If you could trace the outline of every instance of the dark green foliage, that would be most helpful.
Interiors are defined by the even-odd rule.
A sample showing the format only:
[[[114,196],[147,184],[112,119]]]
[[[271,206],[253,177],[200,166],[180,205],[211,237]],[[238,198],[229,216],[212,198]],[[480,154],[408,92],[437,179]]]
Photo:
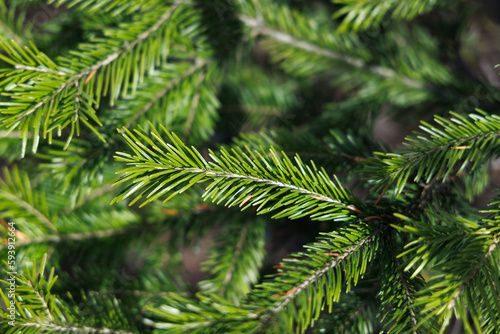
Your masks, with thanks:
[[[136,0],[0,0],[0,156],[3,166],[0,176],[0,257],[4,269],[0,274],[0,332],[13,333],[443,333],[461,323],[466,333],[500,333],[500,194],[482,212],[473,202],[491,187],[491,173],[500,152],[499,92],[492,79],[484,80],[465,67],[457,41],[477,11],[462,1],[337,0],[332,1],[262,0],[165,1]],[[374,137],[380,118],[388,117],[420,126],[399,149]]]
[[[259,277],[259,269],[262,265],[265,254],[264,245],[265,221],[257,219],[248,219],[241,226],[237,224],[226,226],[222,226],[218,237],[214,240],[215,244],[211,250],[207,260],[202,265],[202,270],[210,272],[210,277],[206,280],[199,283],[201,290],[205,292],[211,292],[215,293],[237,305],[251,289],[252,284],[256,283]]]
[[[117,299],[95,294],[84,295],[78,304],[69,294],[68,301],[64,301],[50,292],[57,280],[53,268],[47,278],[45,270],[47,257],[45,255],[39,268],[34,260],[32,270],[27,271],[27,276],[20,275],[16,276],[16,301],[15,305],[17,313],[15,326],[3,321],[0,327],[3,333],[37,333],[41,332],[48,333],[75,332],[99,332],[100,328],[108,328],[118,333],[133,333],[138,331],[130,315]],[[11,305],[9,297],[0,290],[1,296],[6,305]],[[4,310],[0,310],[3,319],[9,319],[8,314]],[[10,286],[10,282],[2,281],[0,282]]]

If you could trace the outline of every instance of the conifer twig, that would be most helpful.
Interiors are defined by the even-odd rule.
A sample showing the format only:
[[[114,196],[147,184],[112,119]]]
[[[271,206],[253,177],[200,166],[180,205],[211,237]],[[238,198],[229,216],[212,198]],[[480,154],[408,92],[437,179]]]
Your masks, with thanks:
[[[199,104],[200,100],[201,89],[201,85],[205,77],[206,76],[203,72],[198,78],[196,88],[196,92],[192,100],[191,105],[183,134],[183,140],[185,141],[191,129],[192,124],[194,120],[195,114]]]
[[[25,41],[8,26],[3,20],[5,18],[1,18],[0,21],[0,30],[4,36],[5,36],[9,39],[10,39],[14,40],[17,44],[22,46],[25,45]]]
[[[173,80],[160,91],[138,112],[124,125],[125,128],[129,128],[143,115],[150,109],[152,105],[156,102],[168,92],[175,86],[177,85],[183,80],[197,71],[201,69],[210,63],[211,59],[196,59],[196,63],[184,72],[178,77]]]
[[[40,330],[49,330],[57,333],[58,332],[90,333],[109,334],[134,334],[136,333],[126,331],[118,330],[107,328],[101,328],[85,326],[63,326],[59,325],[22,322],[24,323],[18,323],[18,326],[29,328],[36,328]]]
[[[398,257],[393,244],[390,235],[388,241],[394,261],[396,262],[396,268],[399,280],[403,287],[406,299],[408,304],[407,308],[410,314],[410,321],[413,328],[417,327],[417,321],[415,313],[412,307],[413,301],[411,297],[409,288],[406,280],[403,275],[402,264],[399,257]],[[412,334],[416,334],[416,330],[412,330]]]
[[[454,308],[456,301],[460,296],[464,289],[468,288],[468,284],[482,267],[484,263],[496,248],[500,242],[500,236],[497,236],[489,247],[488,250],[482,258],[478,262],[471,271],[467,277],[462,283],[458,289],[453,295],[450,301],[449,305],[449,309]]]
[[[259,328],[261,328],[270,321],[273,315],[279,313],[301,293],[311,285],[319,278],[335,268],[340,263],[344,261],[353,253],[358,251],[371,241],[380,233],[378,229],[366,237],[358,241],[355,245],[348,248],[341,254],[339,254],[316,270],[307,277],[301,280],[301,284],[292,288],[286,293],[285,293],[283,298],[265,311],[259,315],[260,321]]]
[[[315,53],[315,54],[335,60],[344,62],[354,67],[367,69],[371,72],[387,79],[397,79],[410,87],[420,89],[430,89],[426,85],[419,81],[406,77],[401,76],[395,71],[389,68],[376,65],[369,65],[361,59],[352,57],[341,53],[319,47],[306,41],[296,39],[296,38],[290,35],[264,26],[259,20],[242,15],[238,15],[239,19],[249,27],[253,29],[258,33],[272,38],[279,42],[284,43],[303,50]]]
[[[33,113],[38,109],[53,99],[59,94],[63,92],[68,88],[84,77],[89,75],[94,72],[103,67],[110,64],[124,54],[131,50],[158,30],[171,16],[175,9],[179,6],[180,2],[174,2],[169,8],[156,22],[152,27],[138,35],[136,39],[131,42],[123,43],[123,48],[109,55],[104,59],[71,76],[62,84],[57,88],[46,96],[32,107],[18,116],[18,121]]]
[[[56,227],[54,225],[50,219],[36,208],[32,205],[21,198],[10,193],[4,192],[3,196],[5,196],[14,202],[15,202],[19,203],[22,207],[35,216],[47,227],[52,231],[57,231]]]
[[[46,235],[37,237],[18,240],[16,242],[16,246],[25,246],[34,244],[45,243],[58,243],[66,241],[80,241],[88,239],[97,239],[104,238],[126,233],[133,230],[143,228],[136,225],[129,226],[123,227],[122,228],[102,230],[88,232],[76,233],[63,234],[51,235]],[[0,246],[0,250],[4,249],[8,246],[4,244]]]

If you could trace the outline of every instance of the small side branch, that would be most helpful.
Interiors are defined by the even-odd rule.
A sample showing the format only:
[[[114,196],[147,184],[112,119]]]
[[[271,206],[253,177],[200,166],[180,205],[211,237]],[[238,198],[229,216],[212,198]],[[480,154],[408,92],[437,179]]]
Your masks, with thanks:
[[[51,220],[31,204],[14,195],[10,193],[4,192],[4,196],[8,198],[14,202],[16,202],[22,206],[27,211],[32,214],[36,217],[47,227],[53,232],[57,231],[57,230]]]
[[[35,323],[22,323],[18,324],[22,327],[37,328],[41,330],[46,329],[44,330],[49,330],[52,332],[65,332],[72,333],[70,332],[79,333],[89,333],[112,334],[135,334],[131,332],[106,328],[99,328],[84,326],[69,326],[51,325]]]
[[[36,295],[46,312],[50,321],[50,322],[54,322],[54,318],[51,313],[49,308],[45,300],[44,299],[33,285],[33,283],[32,282],[28,280],[27,283],[30,288],[34,291]]]
[[[500,236],[497,236],[493,241],[485,255],[480,260],[474,267],[470,273],[460,286],[459,288],[453,295],[448,308],[453,308],[456,302],[456,301],[459,297],[468,284],[474,277],[482,267],[485,261],[488,259],[492,252],[493,252],[500,242]]]
[[[19,240],[16,242],[16,246],[23,246],[35,244],[40,243],[59,243],[65,241],[79,241],[89,239],[98,238],[104,238],[126,233],[138,227],[135,225],[131,226],[117,229],[104,230],[88,232],[80,233],[73,233],[61,235],[49,235],[26,239]],[[0,245],[0,250],[6,248],[6,245]]]
[[[404,290],[405,295],[408,306],[408,311],[410,314],[410,319],[411,325],[414,329],[417,325],[417,321],[415,313],[412,307],[413,301],[411,297],[411,293],[408,285],[406,280],[403,275],[402,266],[400,258],[398,258],[391,239],[389,238],[389,244],[393,258],[396,264],[396,269],[398,276],[399,280],[401,283]],[[416,330],[412,330],[412,334],[416,334]]]
[[[341,53],[319,47],[316,45],[309,42],[297,39],[290,35],[264,26],[260,20],[241,15],[238,18],[245,24],[256,31],[256,33],[270,37],[279,42],[307,51],[338,61],[344,62],[354,67],[366,69],[375,74],[388,79],[397,79],[410,87],[420,89],[429,89],[426,85],[419,81],[407,77],[403,77],[393,70],[392,69],[376,65],[368,65],[364,60],[357,58],[345,55]]]
[[[89,76],[94,73],[99,69],[110,64],[121,56],[134,48],[158,30],[172,15],[175,9],[179,6],[180,2],[175,2],[158,20],[152,27],[142,33],[133,41],[129,43],[124,43],[122,49],[109,55],[104,59],[71,76],[67,80],[51,93],[47,94],[43,99],[25,112],[19,115],[18,119],[20,120],[28,116],[36,111],[47,103],[53,100],[58,95],[70,87],[83,78]]]

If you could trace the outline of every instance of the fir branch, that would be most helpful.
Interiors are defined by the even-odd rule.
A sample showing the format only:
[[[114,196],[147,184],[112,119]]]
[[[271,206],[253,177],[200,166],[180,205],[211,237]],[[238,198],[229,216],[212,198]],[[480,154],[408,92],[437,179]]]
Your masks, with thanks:
[[[57,231],[50,213],[47,209],[45,192],[34,191],[27,173],[19,170],[16,165],[10,170],[4,168],[3,172],[4,180],[0,180],[0,198],[3,199],[0,203],[0,211],[4,216],[8,216],[12,218],[23,218],[28,220],[31,224],[30,231],[35,225],[40,224],[52,232]]]
[[[356,319],[360,317],[365,318],[365,314],[366,308],[369,308],[373,303],[373,299],[377,293],[373,293],[360,302],[357,307],[353,309],[349,316],[345,321],[341,322],[339,327],[335,329],[339,333],[346,333],[350,327],[352,322]],[[346,297],[348,298],[351,296],[347,295]],[[380,288],[379,285],[375,287]],[[378,290],[374,289],[374,292]],[[328,315],[331,316],[331,314]]]
[[[209,297],[197,293],[198,300],[189,299],[174,293],[170,293],[162,297],[164,303],[156,307],[151,305],[146,306],[147,317],[144,321],[145,324],[156,328],[158,332],[165,331],[176,334],[185,333],[201,334],[206,332],[207,329],[222,332],[246,333],[253,331],[258,316],[254,313],[255,307],[238,308],[217,296],[213,295]]]
[[[35,72],[48,73],[54,74],[60,76],[66,76],[70,73],[59,70],[43,67],[37,67],[31,66],[24,64],[15,64],[14,68],[19,70],[23,70]]]
[[[444,333],[453,316],[461,319],[466,332],[500,333],[499,209],[496,201],[486,220],[467,204],[488,185],[488,163],[500,154],[500,117],[480,112],[467,116],[452,114],[451,121],[437,116],[435,125],[423,124],[421,133],[406,140],[407,149],[394,152],[373,140],[373,122],[380,111],[408,115],[418,110],[424,119],[451,106],[459,112],[475,104],[496,109],[499,95],[458,66],[456,30],[464,31],[462,39],[470,40],[467,29],[459,29],[465,8],[433,0],[334,0],[343,7],[316,0],[313,7],[269,0],[168,1],[156,0],[50,0],[50,24],[39,25],[38,5],[23,13],[25,0],[0,1],[2,35],[12,35],[0,43],[0,105],[4,139],[0,141],[0,153],[7,164],[25,155],[28,140],[37,156],[25,158],[26,173],[13,168],[1,174],[0,197],[0,250],[20,271],[3,273],[0,305],[9,305],[14,297],[17,326],[9,326],[6,308],[0,308],[0,332],[134,334],[140,332],[183,334],[281,332],[327,331],[409,333]],[[309,240],[317,230],[331,230],[282,260],[276,273],[258,283],[268,232],[305,232],[298,240]],[[178,266],[187,260],[181,248],[223,221],[201,268],[209,273],[194,297]],[[217,150],[199,151],[193,148],[224,141],[247,129],[265,129]],[[46,256],[40,266],[24,263],[48,251],[61,279],[56,283],[55,268],[45,277]],[[266,230],[266,212],[271,218],[301,219],[278,230]],[[240,212],[225,214],[204,201],[247,210],[243,220]],[[15,276],[16,291],[12,298],[5,291],[8,275]],[[119,164],[125,164],[112,189],[105,185]],[[448,7],[410,23],[401,23],[439,7]],[[77,304],[69,293],[62,298],[51,290],[78,293]],[[109,206],[109,201],[150,207]],[[34,39],[50,57],[25,41]],[[31,39],[33,23],[43,34]],[[365,33],[355,33],[371,27],[382,29]],[[115,151],[118,164],[108,161]],[[218,111],[226,112],[218,125]],[[39,157],[51,161],[40,165]],[[229,114],[238,108],[241,115]]]
[[[408,0],[403,3],[396,0],[334,0],[333,3],[346,4],[334,13],[334,18],[344,17],[342,22],[336,31],[341,32],[365,30],[380,23],[384,18],[385,15],[390,15],[392,19],[399,20],[410,20],[419,15],[430,12],[440,2],[435,0]]]
[[[409,288],[405,279],[403,276],[402,268],[401,263],[398,258],[396,258],[397,270],[399,278],[399,280],[403,286],[405,295],[406,297],[406,301],[408,304],[409,311],[410,315],[410,319],[412,327],[416,327],[417,325],[417,321],[415,313],[413,309],[412,308],[413,301],[411,297]],[[416,333],[415,329],[414,331],[413,329],[412,333]]]
[[[249,227],[249,223],[246,223],[243,228],[241,232],[240,239],[239,237],[238,242],[236,245],[234,255],[230,263],[227,271],[223,281],[222,283],[222,287],[220,293],[223,294],[227,291],[228,284],[232,277],[234,273],[237,259],[242,252],[243,250],[243,246],[245,239],[246,239]]]
[[[73,81],[81,79],[84,76],[88,75],[104,66],[108,65],[121,56],[131,50],[150,37],[159,30],[162,25],[166,23],[171,17],[173,13],[182,2],[180,1],[176,1],[162,14],[150,28],[145,31],[141,32],[132,42],[125,42],[120,50],[108,55],[106,58],[89,67],[77,74],[73,76]]]
[[[467,277],[463,281],[459,288],[455,292],[452,296],[449,303],[450,307],[449,308],[453,307],[455,305],[456,301],[461,295],[464,289],[468,288],[470,282],[483,267],[486,260],[490,257],[492,253],[500,242],[500,232],[496,232],[497,236],[493,239],[487,251],[477,264],[470,271]]]
[[[7,24],[2,20],[0,20],[0,33],[4,38],[13,40],[14,41],[19,45],[23,46],[25,43],[22,37],[15,33],[13,29],[10,28],[8,24]]]
[[[36,329],[42,333],[46,332],[53,333],[84,333],[107,334],[137,334],[134,332],[125,331],[106,328],[101,328],[85,326],[66,326],[46,324],[24,322],[17,325],[16,328],[21,328]]]
[[[347,249],[341,254],[330,261],[326,263],[308,276],[301,284],[292,288],[294,291],[288,294],[281,300],[274,305],[270,312],[277,313],[281,311],[301,293],[305,291],[309,286],[317,281],[319,277],[320,277],[333,269],[341,263],[349,258],[349,256],[363,248],[367,243],[371,242],[378,232],[376,232],[363,239],[359,240],[357,244]]]
[[[30,246],[42,243],[57,243],[65,241],[79,241],[94,238],[102,238],[124,233],[134,228],[137,216],[127,210],[120,209],[112,210],[103,210],[99,207],[102,200],[108,201],[109,197],[98,197],[91,200],[87,199],[87,203],[81,203],[78,207],[68,210],[67,206],[71,198],[37,189],[33,189],[26,172],[20,172],[17,168],[12,171],[4,171],[5,179],[1,184],[0,196],[3,200],[0,206],[0,215],[17,220],[19,230],[26,234],[26,237],[17,241],[16,246]],[[8,246],[6,241],[0,248],[5,250]],[[44,183],[37,185],[43,190]],[[39,228],[48,225],[49,229]],[[50,203],[45,199],[50,197]],[[57,227],[53,222],[57,222]]]
[[[127,121],[123,127],[129,130],[131,126],[136,124],[140,117],[147,113],[150,109],[170,92],[174,87],[178,85],[184,80],[198,71],[202,69],[210,63],[211,59],[197,59],[194,65],[187,69],[168,83],[145,103],[143,105],[139,110],[133,112],[132,117]],[[107,142],[100,146],[97,150],[93,150],[89,156],[81,160],[78,164],[78,168],[82,168],[87,163],[104,151],[114,145],[121,134],[121,131],[116,131]],[[129,103],[126,107],[130,109]]]
[[[389,236],[388,244],[392,258],[393,267],[397,274],[398,280],[402,287],[404,295],[406,299],[405,306],[405,313],[409,313],[409,317],[411,326],[410,330],[411,334],[418,334],[414,328],[416,328],[418,323],[416,315],[413,306],[414,302],[410,288],[408,285],[410,281],[405,276],[403,271],[403,267],[400,259],[394,247],[393,238]],[[392,329],[394,329],[394,324],[389,331],[390,334]],[[392,307],[393,312],[396,308]],[[389,320],[393,321],[394,317]],[[399,304],[397,308],[401,308]],[[397,318],[401,319],[401,315]]]
[[[109,193],[112,189],[112,187],[110,184],[106,184],[96,189],[93,189],[92,193],[87,196],[83,198],[75,205],[72,203],[63,210],[64,213],[67,214],[81,207],[87,203],[91,202],[105,194]]]
[[[32,28],[32,24],[25,21],[27,20],[26,13],[26,3],[18,3],[10,1],[8,9],[4,0],[0,0],[0,37],[10,40],[14,40],[18,44],[24,46],[26,41],[31,35],[29,30]]]
[[[201,83],[204,79],[206,75],[203,74],[198,77],[198,81],[196,87],[196,92],[192,100],[191,105],[183,133],[183,138],[184,142],[186,140],[189,133],[190,133],[193,121],[194,121],[196,110],[198,107],[200,100],[200,95]]]
[[[239,306],[243,297],[250,291],[251,285],[256,283],[259,276],[259,272],[265,253],[264,248],[265,222],[260,219],[253,220],[249,216],[242,225],[236,223],[240,220],[237,220],[228,226],[223,226],[219,232],[219,236],[215,239],[215,243],[214,247],[210,249],[208,259],[201,265],[202,269],[207,271],[211,274],[207,279],[199,283],[201,290],[208,293],[215,293],[227,300],[233,301],[234,305]]]
[[[488,115],[480,110],[481,114],[472,114],[468,117],[452,113],[454,117],[449,120],[436,116],[435,121],[440,124],[442,128],[434,127],[424,122],[421,128],[430,135],[418,133],[418,137],[407,137],[405,144],[410,147],[399,153],[376,153],[383,158],[379,160],[371,159],[364,172],[374,175],[381,179],[382,183],[389,182],[396,182],[396,193],[401,194],[410,176],[414,174],[413,182],[418,182],[424,178],[428,184],[432,178],[445,179],[453,172],[457,175],[469,166],[468,162],[473,162],[469,170],[473,171],[498,151],[496,143],[500,135],[500,118],[495,115]]]
[[[476,310],[481,303],[489,303],[487,295],[483,295],[481,291],[485,288],[491,290],[493,294],[497,294],[497,287],[488,279],[492,272],[494,276],[499,275],[495,260],[493,266],[487,264],[487,260],[491,255],[500,241],[499,230],[496,222],[492,224],[488,219],[481,224],[461,217],[455,217],[448,215],[443,215],[440,225],[436,225],[437,214],[429,212],[427,216],[429,223],[418,222],[397,214],[397,216],[407,222],[411,222],[413,226],[392,226],[399,230],[419,237],[408,244],[405,252],[399,255],[400,257],[418,250],[419,256],[412,259],[404,269],[407,270],[420,261],[419,267],[412,273],[412,278],[425,266],[430,263],[434,264],[436,274],[429,279],[430,283],[425,289],[421,289],[419,296],[415,301],[415,306],[425,305],[423,312],[427,313],[424,319],[419,322],[415,329],[427,323],[431,317],[439,315],[443,323],[447,323],[454,311],[467,322],[466,309]],[[490,305],[484,314],[470,313],[478,330],[480,317],[494,317],[499,311]]]
[[[191,140],[197,143],[207,138],[213,131],[213,124],[217,116],[215,110],[217,101],[214,97],[215,89],[211,80],[213,76],[212,59],[201,59],[197,58],[196,61],[175,63],[169,64],[155,73],[139,86],[134,98],[128,98],[121,100],[111,112],[118,114],[114,121],[103,125],[103,133],[108,133],[105,143],[96,147],[92,145],[86,145],[82,140],[75,140],[68,146],[57,141],[53,142],[62,150],[51,149],[38,156],[45,158],[50,163],[42,165],[51,171],[61,183],[63,190],[72,192],[74,201],[83,196],[101,183],[106,172],[110,170],[116,172],[116,167],[105,163],[110,155],[119,145],[120,132],[116,131],[116,121],[129,127],[137,123],[144,124],[148,121],[155,123],[161,123],[172,129],[183,129],[187,116],[187,110],[191,107],[185,103],[185,98],[179,96],[186,96],[192,93],[190,85],[192,81],[198,80],[202,86],[197,114],[193,119],[194,126],[190,135]],[[61,178],[69,173],[70,177]],[[165,123],[166,116],[169,122]]]
[[[67,241],[81,241],[91,239],[96,239],[112,237],[118,235],[122,234],[129,233],[135,230],[140,230],[144,228],[143,226],[140,227],[133,225],[121,228],[116,228],[105,230],[101,230],[89,232],[75,233],[63,234],[51,235],[47,235],[25,239],[17,240],[15,245],[20,247],[43,243],[59,243]],[[8,248],[5,244],[0,246],[0,250]]]
[[[290,35],[271,28],[265,27],[262,22],[255,18],[248,17],[243,15],[239,15],[240,20],[249,27],[255,30],[256,34],[261,34],[272,38],[279,42],[307,51],[314,53],[318,55],[338,61],[343,62],[356,68],[365,69],[377,75],[387,79],[397,79],[409,87],[425,90],[430,88],[420,81],[415,80],[407,77],[402,76],[392,69],[376,65],[368,65],[363,59],[357,58],[317,46],[317,45],[296,38]]]
[[[280,322],[286,324],[294,323],[297,327],[297,331],[302,332],[318,318],[324,305],[328,306],[330,313],[334,303],[338,301],[342,290],[350,292],[352,281],[355,286],[364,273],[366,266],[373,256],[372,250],[377,247],[380,230],[372,230],[363,224],[355,228],[346,228],[334,233],[325,233],[321,241],[306,246],[307,252],[293,254],[281,264],[278,275],[258,286],[249,296],[249,300],[261,306],[257,330],[265,328],[274,317],[285,317]]]
[[[122,14],[130,14],[140,12],[145,12],[149,10],[153,10],[159,3],[159,1],[145,0],[137,0],[133,1],[121,0],[49,0],[48,3],[58,6],[66,6],[69,8],[77,7],[79,11],[89,14],[108,13],[113,16],[118,16]]]
[[[50,219],[36,208],[35,206],[27,202],[21,198],[13,194],[2,191],[2,192],[1,196],[13,202],[20,204],[25,210],[33,215],[37,218],[47,227],[52,231],[56,231],[56,229],[54,225]]]
[[[262,21],[255,18],[248,17],[240,14],[239,19],[249,27],[255,30],[256,33],[268,36],[282,43],[288,44],[294,47],[315,53],[321,56],[344,62],[355,67],[363,67],[367,64],[361,59],[356,58],[326,49],[317,46],[306,41],[299,40],[288,34],[264,26]],[[387,71],[381,71],[381,73],[393,73],[389,70]]]
[[[317,200],[334,204],[357,213],[362,213],[357,208],[351,205],[343,203],[341,201],[311,190],[291,184],[269,179],[243,174],[233,173],[225,171],[216,171],[208,169],[177,168],[176,168],[155,167],[156,170],[186,172],[190,172],[208,176],[215,179],[220,178],[228,179],[245,180],[257,183],[276,187],[298,192],[304,195],[308,195]],[[251,196],[248,201],[244,203],[241,199],[239,204],[252,203]],[[236,205],[236,203],[232,203],[232,205]]]
[[[215,178],[220,177],[231,179],[240,179],[252,181],[256,183],[261,183],[272,186],[276,186],[280,188],[287,189],[298,192],[304,195],[308,195],[315,199],[325,202],[333,203],[342,207],[350,210],[357,213],[362,213],[357,208],[351,205],[343,203],[338,200],[315,191],[312,191],[306,188],[270,179],[235,173],[205,170],[200,170],[207,175]],[[183,169],[176,169],[180,171],[183,171]],[[241,204],[246,204],[242,202]]]
[[[53,99],[67,88],[73,85],[84,77],[88,77],[93,73],[102,68],[108,65],[134,48],[151,36],[154,33],[171,17],[175,9],[179,6],[180,2],[174,2],[165,13],[160,16],[153,26],[152,26],[147,30],[139,34],[136,39],[131,42],[127,42],[123,43],[122,48],[114,53],[109,54],[106,58],[101,60],[90,66],[85,68],[79,72],[72,75],[61,85],[35,105],[30,109],[23,113],[18,118],[19,120],[31,114],[49,101],[53,100]]]
[[[143,51],[160,47],[166,49],[167,38],[163,38],[166,26],[170,24],[171,18],[182,2],[177,2],[172,5],[158,10],[143,17],[138,17],[132,30],[132,23],[105,32],[109,39],[99,39],[93,44],[80,45],[81,52],[74,52],[75,56],[60,59],[61,66],[56,65],[47,57],[32,46],[32,50],[22,48],[12,43],[3,42],[2,45],[10,58],[2,56],[5,61],[20,68],[12,72],[12,78],[10,84],[17,83],[16,87],[7,89],[7,95],[16,100],[24,98],[30,102],[0,102],[8,108],[4,112],[12,115],[4,119],[4,125],[12,130],[20,126],[25,148],[30,127],[34,127],[36,136],[33,142],[33,151],[36,152],[40,132],[51,141],[53,129],[57,128],[59,133],[64,128],[70,125],[71,131],[68,137],[67,146],[75,133],[79,135],[79,122],[83,123],[103,141],[103,137],[87,119],[91,118],[97,125],[102,125],[93,107],[98,105],[100,98],[109,91],[111,104],[125,91],[131,82],[134,91],[138,82],[143,80],[145,72],[151,73],[155,66],[160,66],[167,61],[165,50],[154,59],[149,55],[145,55],[146,61],[137,62],[133,61],[142,45],[147,45]],[[39,73],[33,79],[31,85],[19,85],[27,80],[23,72]],[[122,35],[126,28],[136,34],[132,37]],[[34,72],[33,68],[38,62],[41,66]],[[74,108],[75,102],[79,108]],[[142,31],[141,27],[148,28]],[[62,66],[67,68],[62,71]]]
[[[152,97],[148,103],[144,104],[144,106],[137,112],[134,115],[124,126],[124,127],[128,129],[135,124],[138,119],[143,115],[150,110],[150,108],[169,92],[170,90],[181,82],[188,77],[192,75],[209,64],[211,60],[209,59],[196,59],[195,64],[185,71],[180,75],[166,85],[163,89],[159,91]]]
[[[134,325],[125,318],[118,300],[100,296],[89,299],[83,294],[84,308],[77,307],[70,294],[69,296],[70,302],[67,303],[49,292],[57,280],[53,267],[48,277],[45,276],[45,267],[48,254],[44,254],[39,268],[33,261],[33,271],[28,270],[26,276],[16,272],[11,274],[16,280],[15,304],[9,301],[1,288],[0,297],[15,309],[15,318],[14,325],[4,322],[0,323],[0,329],[27,332],[53,332],[80,333],[133,334],[137,333]],[[92,314],[92,317],[85,318],[85,308],[91,308],[99,305],[100,313]],[[1,308],[0,313],[3,319],[7,319],[8,314]],[[9,281],[0,281],[5,285],[10,285]]]
[[[28,280],[26,283],[34,292],[36,296],[36,297],[42,306],[46,313],[50,322],[54,322],[54,318],[45,300],[40,294],[40,293],[33,284],[34,283]]]
[[[319,220],[335,219],[344,220],[348,212],[362,215],[363,211],[357,208],[362,203],[336,183],[327,178],[325,171],[318,171],[314,164],[310,167],[303,164],[299,158],[295,157],[295,164],[287,157],[279,158],[275,150],[270,150],[270,158],[263,152],[235,150],[231,153],[222,148],[219,156],[212,152],[209,154],[214,161],[209,163],[193,148],[189,148],[176,136],[163,128],[164,132],[173,144],[167,144],[157,130],[153,128],[151,134],[152,140],[140,131],[135,131],[149,147],[141,143],[140,139],[126,129],[122,130],[127,144],[134,150],[135,156],[125,153],[117,153],[116,159],[134,166],[120,172],[125,174],[117,180],[115,184],[132,181],[113,202],[125,200],[140,189],[145,188],[131,203],[138,201],[147,192],[147,198],[141,206],[159,198],[167,192],[171,192],[168,198],[183,192],[194,184],[212,180],[203,197],[219,203],[225,200],[228,206],[240,205],[246,208],[253,205],[261,205],[258,209],[262,213],[280,209],[280,213],[275,214],[273,218],[286,217],[296,218],[307,216]],[[263,197],[274,189],[283,194],[288,193],[289,195],[273,203]],[[223,187],[222,182],[227,182]]]

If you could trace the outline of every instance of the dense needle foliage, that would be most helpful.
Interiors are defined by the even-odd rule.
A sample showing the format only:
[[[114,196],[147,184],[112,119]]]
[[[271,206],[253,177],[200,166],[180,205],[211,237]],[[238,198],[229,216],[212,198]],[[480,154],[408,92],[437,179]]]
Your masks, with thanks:
[[[500,196],[490,195],[488,207],[478,207],[475,200],[491,188],[492,167],[500,151],[500,97],[493,63],[485,63],[476,32],[496,24],[483,13],[495,14],[491,2],[416,0],[279,0],[179,0],[0,0],[0,154],[3,168],[0,177],[0,257],[4,269],[0,275],[0,333],[398,333],[500,333]],[[401,147],[373,136],[384,116],[403,124],[420,124],[420,128],[408,136]]]

